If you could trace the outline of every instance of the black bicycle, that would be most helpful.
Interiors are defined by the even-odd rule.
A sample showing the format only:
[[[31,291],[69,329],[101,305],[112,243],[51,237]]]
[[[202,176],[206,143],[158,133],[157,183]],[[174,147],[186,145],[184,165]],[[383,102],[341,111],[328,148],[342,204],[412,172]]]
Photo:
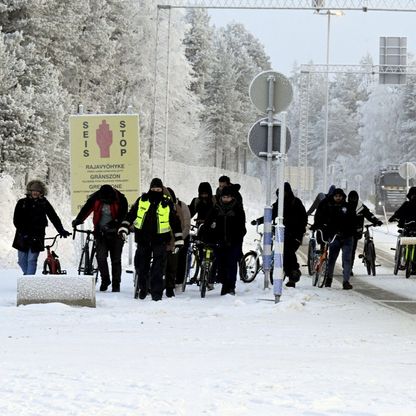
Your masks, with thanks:
[[[200,267],[201,263],[197,237],[197,231],[198,227],[195,225],[191,225],[190,240],[188,247],[186,261],[186,266],[184,278],[182,284],[182,292],[184,292],[186,288],[186,285],[190,284],[197,283],[198,275],[200,271]]]
[[[315,230],[312,230],[312,232],[310,235],[308,245],[308,255],[307,260],[308,272],[311,277],[315,274],[315,270],[314,267],[316,263],[317,258],[319,258],[320,252],[317,248],[317,243],[315,235]]]
[[[376,254],[375,247],[372,235],[370,233],[369,228],[375,225],[372,224],[365,225],[364,238],[364,245],[362,254],[359,255],[359,258],[361,258],[364,265],[365,265],[368,275],[376,276]]]
[[[218,246],[217,244],[211,244],[200,242],[197,243],[201,249],[202,253],[201,270],[199,280],[198,279],[199,285],[201,298],[204,298],[207,290],[213,289],[213,280],[212,271],[214,260],[214,248]]]
[[[92,230],[84,230],[74,227],[73,238],[74,240],[76,232],[86,234],[85,242],[81,250],[81,255],[78,267],[78,274],[89,275],[95,275],[95,279],[97,283],[98,277],[98,267],[96,255],[96,244]]]

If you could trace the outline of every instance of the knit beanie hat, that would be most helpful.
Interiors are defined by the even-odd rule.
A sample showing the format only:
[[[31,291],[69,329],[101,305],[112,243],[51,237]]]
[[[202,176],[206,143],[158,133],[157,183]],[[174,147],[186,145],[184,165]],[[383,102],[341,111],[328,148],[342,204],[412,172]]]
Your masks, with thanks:
[[[150,184],[150,189],[153,188],[163,188],[163,184],[161,179],[157,178],[153,178]]]

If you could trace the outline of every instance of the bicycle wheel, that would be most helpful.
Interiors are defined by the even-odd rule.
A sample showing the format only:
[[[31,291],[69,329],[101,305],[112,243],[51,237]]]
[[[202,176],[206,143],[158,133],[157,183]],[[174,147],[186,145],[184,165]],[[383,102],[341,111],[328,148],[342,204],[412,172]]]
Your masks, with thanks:
[[[372,275],[375,276],[376,274],[376,270],[375,261],[376,257],[375,248],[373,241],[369,241],[367,245],[367,248],[365,256],[366,260],[367,271],[368,275]]]
[[[134,299],[138,299],[139,288],[138,279],[138,275],[137,271],[135,271],[134,276]]]
[[[210,267],[206,265],[201,269],[200,286],[200,292],[201,298],[204,298],[206,293],[209,277]]]
[[[200,266],[199,253],[197,248],[193,250],[192,255],[191,265],[192,275],[192,281],[197,280],[200,270]]]
[[[314,272],[315,257],[316,249],[316,240],[312,239],[309,240],[308,249],[308,258],[307,262],[308,268],[308,272],[310,276],[313,276]]]
[[[239,270],[240,278],[244,283],[249,283],[253,281],[257,275],[260,267],[260,262],[255,252],[253,251],[248,251],[239,262]]]
[[[401,265],[403,254],[404,250],[403,249],[404,247],[400,245],[399,241],[396,246],[395,260],[394,269],[393,271],[394,275],[397,275]]]
[[[315,273],[315,282],[314,286],[319,286],[317,287],[321,288],[325,285],[327,270],[327,266],[328,260],[326,259],[325,258],[317,269]]]
[[[44,261],[42,274],[46,275],[47,274],[52,274],[51,266],[48,260],[47,259]]]
[[[55,259],[55,266],[56,270],[55,273],[58,274],[62,274],[62,272],[60,262],[58,259]]]
[[[94,245],[91,252],[91,270],[93,275],[95,275],[95,280],[97,283],[98,279],[98,272],[99,274],[98,263],[96,254],[96,250],[95,243]]]
[[[85,254],[86,252],[84,248],[81,253],[81,255],[78,267],[78,275],[85,274]]]

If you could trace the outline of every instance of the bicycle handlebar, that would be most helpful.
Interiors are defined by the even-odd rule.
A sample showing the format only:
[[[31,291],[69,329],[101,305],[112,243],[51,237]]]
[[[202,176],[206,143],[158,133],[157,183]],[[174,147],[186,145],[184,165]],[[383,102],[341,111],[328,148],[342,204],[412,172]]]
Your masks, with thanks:
[[[73,231],[72,236],[73,234],[73,241],[75,238],[76,232],[83,233],[89,235],[93,234],[95,232],[92,230],[87,230],[79,229],[75,227],[73,227]]]
[[[57,234],[53,237],[45,237],[44,240],[53,240],[52,243],[53,244],[47,245],[45,243],[45,247],[49,247],[50,248],[54,246],[57,238],[61,236],[60,235],[59,233]]]
[[[326,244],[331,244],[336,238],[337,236],[338,238],[338,234],[335,234],[331,240],[330,242],[328,239],[328,241],[323,238],[323,231],[321,229],[317,229],[316,231],[317,235],[319,233],[321,237],[321,240]]]

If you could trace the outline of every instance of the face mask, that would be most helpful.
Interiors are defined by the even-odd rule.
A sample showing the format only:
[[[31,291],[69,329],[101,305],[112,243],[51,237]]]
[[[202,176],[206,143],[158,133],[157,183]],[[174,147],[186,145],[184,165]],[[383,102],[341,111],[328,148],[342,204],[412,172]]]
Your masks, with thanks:
[[[154,202],[159,201],[162,199],[163,194],[162,192],[154,191],[150,190],[148,194],[149,194],[149,199]]]

